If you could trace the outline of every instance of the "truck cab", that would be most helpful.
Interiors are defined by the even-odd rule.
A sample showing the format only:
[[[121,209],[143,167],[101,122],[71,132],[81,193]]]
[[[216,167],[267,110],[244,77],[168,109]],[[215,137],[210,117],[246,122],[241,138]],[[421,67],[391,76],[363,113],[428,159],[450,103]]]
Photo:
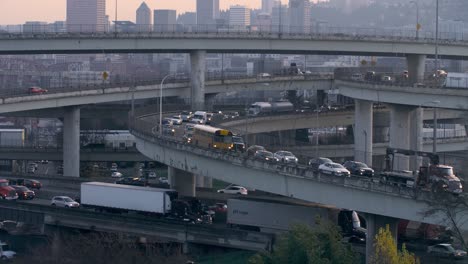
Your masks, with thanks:
[[[203,111],[196,111],[193,116],[191,120],[192,123],[201,124],[206,124],[208,117],[207,112]]]
[[[418,180],[421,185],[431,184],[441,187],[446,191],[453,193],[458,194],[462,193],[463,187],[459,178],[455,175],[451,166],[443,165],[431,165],[428,167],[421,167]]]

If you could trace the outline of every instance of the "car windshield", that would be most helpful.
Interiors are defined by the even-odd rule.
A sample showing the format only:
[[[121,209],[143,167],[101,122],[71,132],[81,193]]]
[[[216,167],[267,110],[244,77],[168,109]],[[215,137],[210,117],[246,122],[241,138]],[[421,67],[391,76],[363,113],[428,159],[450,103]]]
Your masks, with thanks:
[[[437,170],[438,170],[438,174],[442,176],[450,176],[454,175],[453,170],[451,167],[438,167]]]
[[[22,186],[16,186],[15,189],[19,190],[25,192],[23,191],[28,191],[28,189],[26,187]]]
[[[284,151],[280,153],[280,155],[285,156],[294,156],[291,152],[287,151]]]
[[[273,157],[273,153],[269,152],[262,152],[262,155],[266,157]]]
[[[331,164],[329,165],[333,168],[343,168],[343,166],[339,164]]]
[[[367,168],[369,167],[365,164],[360,162],[356,162],[355,164],[357,168]]]
[[[74,200],[72,200],[72,199],[68,197],[65,197],[63,198],[65,202],[74,202]]]
[[[185,115],[190,115],[190,113],[186,111],[184,111],[180,114]]]
[[[197,119],[202,119],[205,117],[202,115],[194,115],[194,117],[192,118]]]
[[[445,245],[444,248],[448,251],[453,253],[454,251],[455,253],[455,250],[452,245]]]
[[[232,141],[236,143],[243,143],[243,139],[240,137],[232,137]]]
[[[4,187],[9,185],[8,182],[0,182],[0,187]]]
[[[319,163],[323,163],[321,164],[328,163],[332,163],[332,160],[331,160],[327,158],[320,158],[319,161]]]

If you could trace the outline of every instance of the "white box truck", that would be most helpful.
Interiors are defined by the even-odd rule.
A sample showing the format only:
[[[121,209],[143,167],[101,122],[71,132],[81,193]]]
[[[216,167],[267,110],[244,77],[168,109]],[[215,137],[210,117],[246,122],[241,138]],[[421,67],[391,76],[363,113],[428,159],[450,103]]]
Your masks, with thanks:
[[[163,215],[169,214],[171,211],[171,201],[176,191],[174,190],[135,186],[96,182],[87,182],[81,184],[81,204],[86,207],[92,207],[100,209],[118,210],[125,211],[134,211],[151,213]]]
[[[237,226],[242,229],[252,230],[271,233],[278,233],[289,230],[292,224],[305,224],[314,227],[318,216],[323,220],[329,220],[336,221],[339,210],[326,207],[311,206],[300,204],[254,199],[244,198],[246,199],[229,199],[227,203],[227,224],[233,227]]]
[[[468,88],[468,73],[463,73],[449,72],[445,80],[444,87],[451,88]]]

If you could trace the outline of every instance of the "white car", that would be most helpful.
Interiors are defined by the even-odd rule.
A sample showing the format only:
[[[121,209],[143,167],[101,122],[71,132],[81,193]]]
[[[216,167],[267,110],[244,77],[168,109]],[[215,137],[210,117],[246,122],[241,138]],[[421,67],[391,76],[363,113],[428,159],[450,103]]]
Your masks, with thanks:
[[[181,125],[183,121],[179,116],[173,116],[171,119],[171,120],[174,126],[175,125]]]
[[[167,178],[163,177],[161,177],[160,179],[159,177],[159,182],[163,184],[169,184],[169,182]]]
[[[9,260],[13,259],[16,255],[16,252],[11,250],[10,249],[8,244],[4,242],[0,241],[1,253],[0,259],[3,260]]]
[[[298,162],[298,158],[292,153],[288,151],[276,151],[278,152],[274,153],[274,157],[278,159],[279,162],[288,163],[292,163],[297,164]]]
[[[76,208],[80,206],[80,204],[69,197],[67,196],[56,196],[52,198],[51,203],[52,206],[62,207],[69,208]]]
[[[338,163],[332,163],[327,163],[321,164],[318,168],[319,173],[328,174],[335,176],[339,176],[350,177],[350,171],[345,168],[345,167]]]
[[[236,194],[246,195],[248,194],[248,190],[244,187],[236,185],[231,185],[223,189],[218,190],[217,192],[219,193]]]
[[[117,171],[113,172],[112,171],[111,177],[114,178],[121,178],[123,176],[122,173],[121,173]]]
[[[148,178],[156,178],[157,177],[156,172],[152,171],[151,170],[148,174]]]

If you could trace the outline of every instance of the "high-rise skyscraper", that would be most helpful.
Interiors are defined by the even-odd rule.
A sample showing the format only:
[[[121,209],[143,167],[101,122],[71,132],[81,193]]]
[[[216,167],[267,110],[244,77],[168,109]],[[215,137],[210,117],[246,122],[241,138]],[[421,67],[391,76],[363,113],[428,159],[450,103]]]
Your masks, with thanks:
[[[159,32],[170,31],[174,31],[176,30],[175,26],[176,26],[177,19],[176,10],[168,10],[161,9],[157,10],[154,10],[154,30]]]
[[[151,10],[145,2],[143,2],[136,11],[136,26],[138,31],[149,31],[151,28]]]
[[[250,9],[244,6],[240,5],[235,5],[230,7],[229,14],[229,25],[244,26],[249,26],[250,24]]]
[[[289,15],[289,9],[287,5],[278,5],[273,7],[272,12],[272,31],[285,33],[289,31],[289,18],[288,13]]]
[[[280,1],[278,0],[262,0],[262,8],[261,6],[262,12],[267,13],[271,15],[272,13],[273,7],[279,5],[280,3]]]
[[[311,22],[310,15],[311,15],[310,8],[310,4],[309,0],[289,0],[289,24],[291,32],[310,32],[310,20]]]
[[[107,30],[105,8],[106,0],[67,0],[67,25],[68,31],[75,32],[102,32]]]
[[[219,0],[197,0],[196,6],[197,18],[197,24],[200,25],[209,25],[216,24],[216,20],[217,18],[218,20],[220,11],[219,10]]]

